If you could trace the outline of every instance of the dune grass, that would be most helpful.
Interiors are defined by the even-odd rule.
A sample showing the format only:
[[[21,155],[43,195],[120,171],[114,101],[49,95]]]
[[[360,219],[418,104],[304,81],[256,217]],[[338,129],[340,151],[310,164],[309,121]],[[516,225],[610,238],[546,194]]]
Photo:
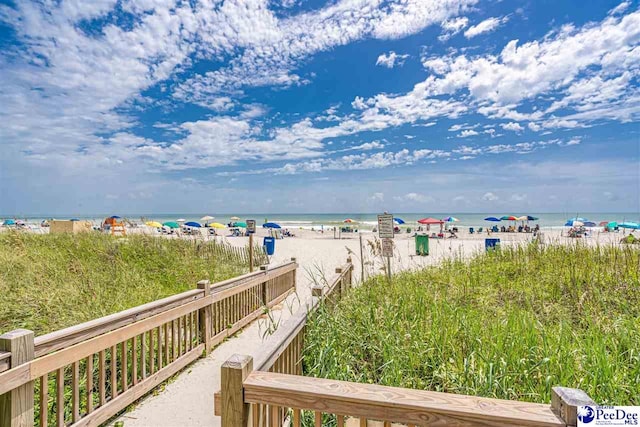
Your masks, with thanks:
[[[204,279],[219,281],[247,272],[248,267],[237,253],[224,246],[178,239],[167,239],[138,235],[120,238],[98,233],[43,235],[9,232],[0,234],[0,333],[19,328],[30,329],[40,335],[195,288],[198,281]]]
[[[584,389],[597,403],[640,406],[640,250],[628,247],[542,246],[530,245],[479,255],[469,261],[451,260],[439,266],[395,276],[390,285],[384,277],[373,278],[353,291],[335,306],[323,306],[307,327],[304,369],[307,375],[335,379],[508,399],[549,403],[551,386],[559,385]]]

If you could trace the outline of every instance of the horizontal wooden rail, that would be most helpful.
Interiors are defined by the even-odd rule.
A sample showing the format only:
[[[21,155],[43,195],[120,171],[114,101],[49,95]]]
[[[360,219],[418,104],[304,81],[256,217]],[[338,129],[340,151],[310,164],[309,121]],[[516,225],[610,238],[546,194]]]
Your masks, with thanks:
[[[195,289],[145,304],[107,316],[40,336],[35,338],[35,356],[39,357],[101,334],[111,331],[189,302],[204,297],[203,290]],[[269,277],[276,277],[289,271],[295,270],[298,266],[293,260],[271,269],[250,273],[213,284],[211,290],[212,294],[217,295],[216,300],[222,299],[236,291],[238,285],[244,285],[248,287],[265,280]]]
[[[243,381],[245,403],[267,404],[283,407],[319,411],[325,413],[414,425],[499,426],[521,426],[558,427],[566,425],[552,410],[550,405],[487,398],[348,382],[266,372],[254,371]]]

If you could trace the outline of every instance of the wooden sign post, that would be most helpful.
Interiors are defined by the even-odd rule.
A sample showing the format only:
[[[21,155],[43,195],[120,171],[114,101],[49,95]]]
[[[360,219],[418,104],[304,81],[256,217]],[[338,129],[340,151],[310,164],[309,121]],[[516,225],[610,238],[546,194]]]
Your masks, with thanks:
[[[382,256],[386,258],[387,264],[386,268],[387,272],[388,280],[391,281],[391,259],[393,256],[393,239],[395,234],[394,231],[393,215],[385,212],[384,214],[378,215],[378,233],[382,243]]]
[[[247,230],[249,234],[249,268],[250,272],[253,272],[253,252],[254,248],[253,243],[253,234],[255,233],[256,229],[256,221],[254,220],[246,220],[247,228]]]

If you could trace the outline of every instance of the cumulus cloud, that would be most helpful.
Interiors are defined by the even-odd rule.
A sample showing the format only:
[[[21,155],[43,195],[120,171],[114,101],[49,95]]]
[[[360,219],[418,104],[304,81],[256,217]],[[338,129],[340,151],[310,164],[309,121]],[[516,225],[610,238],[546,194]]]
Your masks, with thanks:
[[[442,32],[438,37],[439,40],[443,42],[446,41],[467,27],[469,21],[467,17],[459,17],[448,20],[441,22]]]
[[[492,192],[487,192],[482,196],[482,200],[487,201],[495,201],[499,200],[499,197]]]
[[[401,196],[396,196],[395,195],[394,200],[402,202],[416,202],[423,203],[428,201],[432,201],[435,200],[431,197],[423,194],[414,192],[410,192],[405,194]]]
[[[463,130],[463,131],[457,135],[457,137],[462,138],[464,138],[479,135],[479,132],[476,131],[471,129]]]
[[[501,25],[507,22],[510,19],[506,16],[500,18],[494,17],[489,18],[481,22],[476,25],[470,27],[464,32],[464,36],[468,39],[478,36],[478,35],[491,32],[495,30]]]
[[[398,54],[392,51],[387,54],[382,54],[377,58],[376,65],[380,65],[388,68],[392,68],[397,65],[398,66],[402,66],[406,59],[410,56],[407,54]]]
[[[519,123],[515,122],[510,122],[505,124],[505,123],[499,124],[501,125],[502,129],[516,132],[522,132],[524,129]]]

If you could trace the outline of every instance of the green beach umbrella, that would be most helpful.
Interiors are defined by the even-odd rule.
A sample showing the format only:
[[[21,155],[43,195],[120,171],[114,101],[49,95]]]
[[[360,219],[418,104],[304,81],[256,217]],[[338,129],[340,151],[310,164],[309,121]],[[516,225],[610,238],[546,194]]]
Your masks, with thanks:
[[[247,228],[247,224],[244,222],[234,222],[233,225],[234,227]]]
[[[176,222],[174,221],[171,221],[163,223],[163,227],[164,226],[174,229],[180,228],[180,225]]]

